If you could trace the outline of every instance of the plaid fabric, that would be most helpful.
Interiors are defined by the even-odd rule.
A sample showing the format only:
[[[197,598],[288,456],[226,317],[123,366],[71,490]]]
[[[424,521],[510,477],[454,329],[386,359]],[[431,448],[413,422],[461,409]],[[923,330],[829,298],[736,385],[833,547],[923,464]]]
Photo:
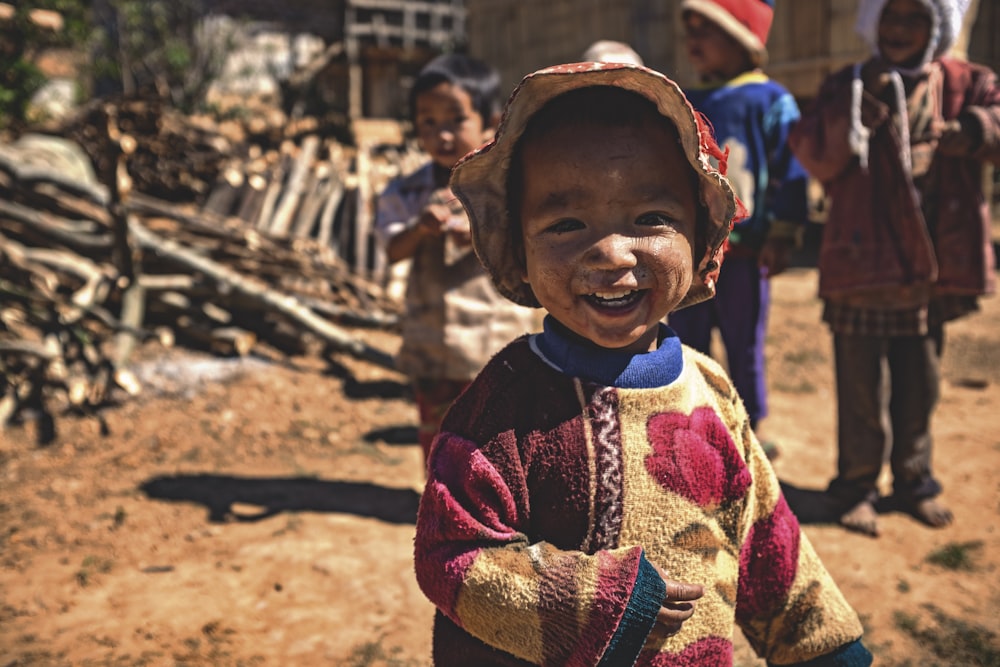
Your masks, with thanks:
[[[885,337],[922,335],[927,333],[927,307],[899,310],[877,309],[866,309],[827,300],[824,307],[823,319],[835,334]]]
[[[979,310],[977,297],[969,295],[943,295],[933,298],[929,305],[911,309],[892,310],[860,308],[829,300],[825,302],[822,318],[835,334],[886,337],[926,335],[929,331],[942,325],[947,322]]]

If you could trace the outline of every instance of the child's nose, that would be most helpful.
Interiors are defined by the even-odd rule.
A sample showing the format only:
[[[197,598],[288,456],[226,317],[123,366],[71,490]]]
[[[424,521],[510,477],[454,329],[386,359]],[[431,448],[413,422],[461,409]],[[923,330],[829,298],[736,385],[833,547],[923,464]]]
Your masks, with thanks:
[[[587,256],[588,263],[595,268],[606,269],[617,269],[634,267],[637,263],[634,245],[636,240],[623,235],[616,234],[604,237],[595,243],[591,248]]]

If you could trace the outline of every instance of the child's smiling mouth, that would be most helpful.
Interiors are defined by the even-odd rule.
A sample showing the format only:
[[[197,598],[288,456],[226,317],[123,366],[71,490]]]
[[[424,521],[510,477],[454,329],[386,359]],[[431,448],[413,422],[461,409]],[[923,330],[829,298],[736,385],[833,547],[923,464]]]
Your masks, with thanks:
[[[630,289],[626,290],[602,291],[589,294],[584,297],[590,303],[600,308],[610,308],[617,309],[626,308],[633,305],[640,300],[647,290],[641,289]]]

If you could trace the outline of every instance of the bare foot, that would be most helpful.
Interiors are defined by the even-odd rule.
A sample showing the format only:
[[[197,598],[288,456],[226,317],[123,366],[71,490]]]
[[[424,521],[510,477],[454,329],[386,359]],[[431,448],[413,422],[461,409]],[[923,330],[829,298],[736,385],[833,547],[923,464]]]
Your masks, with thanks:
[[[919,519],[928,525],[935,528],[942,528],[952,523],[954,517],[952,513],[947,507],[940,503],[934,498],[925,498],[915,503],[911,508],[912,513]]]
[[[847,512],[840,516],[839,522],[841,525],[851,530],[875,537],[879,536],[879,529],[877,519],[877,513],[874,506],[871,502],[865,500],[860,502]]]

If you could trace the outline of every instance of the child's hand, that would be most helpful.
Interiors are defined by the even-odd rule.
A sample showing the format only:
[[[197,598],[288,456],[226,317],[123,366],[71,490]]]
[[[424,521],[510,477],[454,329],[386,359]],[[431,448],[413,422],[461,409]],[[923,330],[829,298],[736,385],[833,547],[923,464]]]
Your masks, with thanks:
[[[424,236],[439,236],[445,232],[451,215],[448,207],[442,204],[437,204],[431,203],[424,208],[419,217],[417,223],[417,227]]]
[[[695,610],[695,601],[703,596],[704,591],[702,585],[673,581],[661,567],[651,563],[666,585],[665,599],[662,603],[652,630],[647,640],[647,645],[651,642],[658,642],[679,632],[684,622],[692,616]]]
[[[874,96],[879,97],[890,83],[890,75],[886,62],[878,58],[873,58],[864,64],[861,69],[861,76],[865,89]]]
[[[773,277],[781,273],[787,269],[790,263],[791,254],[794,243],[790,240],[775,238],[769,238],[764,244],[761,249],[758,260],[758,266],[764,269],[768,278]]]
[[[964,127],[958,119],[949,121],[943,124],[937,150],[944,155],[953,156],[966,156],[972,153],[977,147],[977,138],[973,137],[970,128]]]

